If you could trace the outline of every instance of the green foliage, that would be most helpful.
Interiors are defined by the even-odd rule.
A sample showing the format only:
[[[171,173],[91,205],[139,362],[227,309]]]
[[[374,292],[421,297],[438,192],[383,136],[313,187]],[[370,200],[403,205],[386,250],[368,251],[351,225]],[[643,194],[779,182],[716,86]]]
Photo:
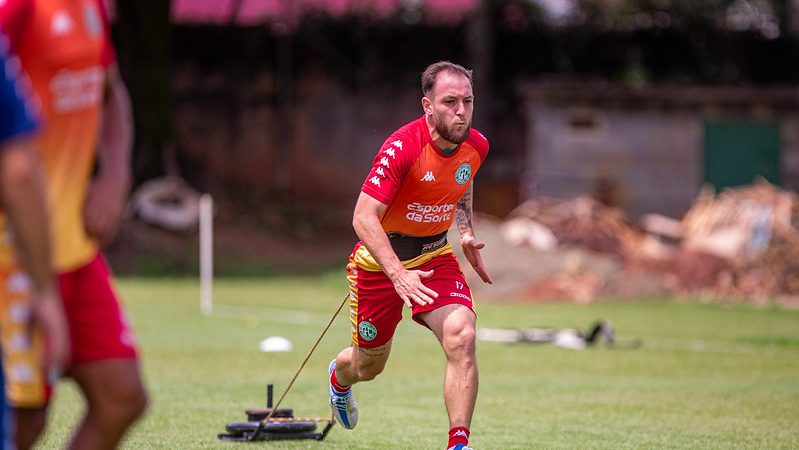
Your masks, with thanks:
[[[586,448],[619,449],[797,448],[799,444],[799,345],[799,312],[743,306],[641,300],[634,302],[578,306],[561,304],[527,305],[484,302],[478,306],[479,327],[545,327],[585,329],[600,317],[613,321],[620,339],[640,337],[644,345],[638,350],[617,350],[601,347],[576,352],[546,345],[478,343],[481,383],[471,442],[476,449]],[[314,278],[216,280],[214,314],[208,318],[199,313],[197,280],[122,280],[119,285],[142,347],[143,368],[152,399],[149,413],[131,433],[123,449],[252,449],[443,449],[447,424],[442,397],[443,355],[431,334],[407,318],[399,326],[389,366],[377,380],[355,387],[362,411],[358,428],[351,432],[335,426],[324,443],[306,441],[247,444],[222,443],[215,438],[228,421],[244,420],[244,408],[264,406],[266,382],[275,382],[276,396],[280,394],[346,292],[345,280],[336,274]],[[282,404],[305,416],[328,416],[325,375],[328,361],[349,342],[349,326],[344,309]],[[40,448],[62,448],[71,425],[81,412],[81,403],[71,382],[59,388],[50,417],[50,431]],[[295,349],[288,353],[259,353],[258,341],[275,334],[292,340]]]

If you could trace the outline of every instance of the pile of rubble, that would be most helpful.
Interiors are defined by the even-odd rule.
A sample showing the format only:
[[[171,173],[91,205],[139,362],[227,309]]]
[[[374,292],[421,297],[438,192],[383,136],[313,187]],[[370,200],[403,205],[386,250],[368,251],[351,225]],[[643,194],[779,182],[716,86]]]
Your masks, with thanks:
[[[537,199],[524,202],[497,228],[504,243],[516,248],[525,247],[542,253],[561,252],[568,249],[579,249],[606,256],[618,261],[617,270],[596,271],[586,263],[573,270],[553,272],[531,280],[516,296],[530,298],[570,298],[585,301],[611,296],[634,296],[642,294],[635,289],[626,289],[625,284],[638,283],[652,288],[656,285],[655,295],[720,299],[742,299],[761,303],[773,298],[799,298],[799,197],[761,180],[747,186],[725,190],[718,194],[704,189],[681,221],[656,214],[643,216],[636,224],[619,209],[607,207],[588,197],[580,197],[569,200]]]

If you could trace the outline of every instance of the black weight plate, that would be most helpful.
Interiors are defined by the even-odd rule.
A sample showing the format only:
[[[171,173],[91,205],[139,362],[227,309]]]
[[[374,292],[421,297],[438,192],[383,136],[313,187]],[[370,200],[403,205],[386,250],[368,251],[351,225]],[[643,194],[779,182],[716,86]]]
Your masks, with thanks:
[[[247,418],[248,421],[259,421],[265,419],[273,408],[251,408],[246,410]],[[278,408],[275,412],[272,417],[275,418],[293,418],[293,410],[288,408]]]
[[[316,423],[302,421],[300,422],[270,422],[264,427],[264,431],[271,433],[292,433],[311,432],[316,430]],[[255,421],[248,421],[244,422],[229,422],[226,427],[228,433],[235,434],[240,434],[246,432],[254,432],[258,427],[261,422]]]

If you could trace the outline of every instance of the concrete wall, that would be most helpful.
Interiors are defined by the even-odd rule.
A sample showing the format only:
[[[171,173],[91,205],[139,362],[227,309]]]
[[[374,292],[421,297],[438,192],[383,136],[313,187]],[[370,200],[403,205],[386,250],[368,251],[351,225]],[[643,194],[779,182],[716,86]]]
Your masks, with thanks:
[[[568,198],[583,194],[605,195],[633,215],[656,212],[678,217],[687,210],[701,185],[702,171],[701,162],[702,128],[696,117],[686,112],[666,112],[595,108],[534,105],[529,109],[530,123],[528,129],[528,168],[524,192],[526,197],[545,196]]]
[[[755,92],[737,97],[733,92],[697,89],[695,99],[691,93],[682,93],[684,97],[671,100],[662,93],[632,93],[621,91],[618,99],[609,93],[565,96],[556,89],[539,90],[528,104],[527,169],[523,181],[522,196],[529,199],[538,196],[569,198],[579,195],[592,195],[620,206],[633,216],[654,212],[680,218],[689,208],[702,185],[704,174],[704,123],[713,120],[776,120],[780,123],[781,137],[780,159],[782,188],[799,191],[799,114],[794,106],[776,103],[771,92],[771,99],[761,102]],[[646,99],[658,96],[656,106]],[[548,92],[554,92],[552,102],[546,96]],[[591,95],[604,96],[599,100]],[[771,108],[769,101],[777,105]]]

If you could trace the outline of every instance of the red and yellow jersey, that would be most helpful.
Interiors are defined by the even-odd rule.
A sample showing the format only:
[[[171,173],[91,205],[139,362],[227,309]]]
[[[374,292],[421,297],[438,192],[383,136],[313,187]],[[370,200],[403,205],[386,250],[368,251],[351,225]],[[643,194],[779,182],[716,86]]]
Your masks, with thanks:
[[[84,197],[94,163],[107,68],[115,60],[104,13],[100,0],[6,0],[0,3],[0,27],[5,30],[30,79],[40,102],[44,122],[38,142],[42,161],[46,173],[48,201],[55,268],[60,272],[76,268],[90,261],[97,250],[97,245],[85,232],[82,212]],[[0,241],[0,265],[8,265],[12,256],[7,239]]]
[[[393,133],[384,143],[374,160],[373,166],[362,186],[361,190],[387,206],[380,218],[383,229],[388,233],[400,233],[407,236],[424,237],[434,236],[447,231],[453,222],[457,204],[487,155],[489,146],[487,140],[479,131],[472,129],[468,138],[449,154],[442,152],[432,140],[424,115]],[[371,266],[368,255],[356,255],[356,259],[362,267]],[[420,260],[405,265],[414,266],[426,262]],[[452,251],[448,244],[442,251]],[[362,246],[360,252],[367,250]]]

